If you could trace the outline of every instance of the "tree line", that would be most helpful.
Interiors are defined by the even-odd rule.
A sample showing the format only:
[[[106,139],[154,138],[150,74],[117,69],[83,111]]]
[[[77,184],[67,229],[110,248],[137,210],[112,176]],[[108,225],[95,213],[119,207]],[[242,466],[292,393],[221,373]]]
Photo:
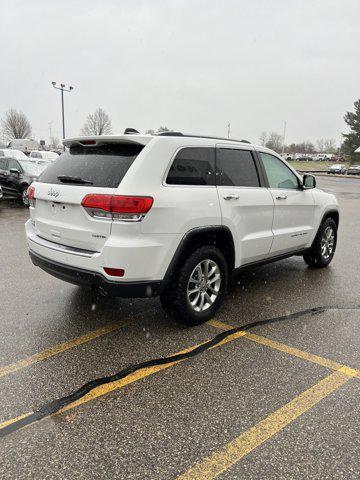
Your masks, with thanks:
[[[300,153],[309,154],[317,152],[320,153],[337,153],[337,148],[335,139],[324,139],[322,138],[317,140],[315,144],[309,141],[305,141],[298,143],[294,143],[287,145],[283,145],[283,136],[276,132],[272,132],[268,133],[264,131],[260,134],[259,140],[261,145],[271,149],[279,153],[283,151],[287,153]]]
[[[322,138],[317,140],[315,144],[309,141],[287,145],[283,145],[283,136],[276,132],[269,132],[263,131],[260,136],[260,144],[280,153],[284,150],[287,153],[315,153],[316,151],[322,153],[334,153],[337,151],[335,139],[326,139]],[[9,141],[15,139],[31,138],[32,128],[30,122],[24,113],[15,109],[11,108],[5,114],[1,120],[0,129],[3,137]],[[355,151],[360,145],[360,99],[354,102],[354,111],[346,113],[344,117],[345,122],[349,128],[349,133],[342,134],[344,140],[341,146],[341,152],[353,156]],[[90,136],[109,135],[113,132],[111,119],[107,113],[100,107],[92,113],[88,115],[80,132],[81,135]],[[153,134],[171,131],[167,126],[160,126],[157,130],[150,129],[145,132],[148,134]],[[53,138],[52,143],[59,143],[59,139]]]

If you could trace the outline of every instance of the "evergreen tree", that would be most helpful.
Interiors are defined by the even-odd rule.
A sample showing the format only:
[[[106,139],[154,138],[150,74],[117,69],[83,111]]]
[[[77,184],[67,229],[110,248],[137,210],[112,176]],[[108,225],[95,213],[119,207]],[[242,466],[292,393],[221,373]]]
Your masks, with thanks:
[[[360,99],[354,102],[354,112],[347,112],[344,117],[345,122],[349,126],[350,132],[346,134],[343,134],[344,140],[342,147],[343,152],[349,155],[351,155],[352,159],[355,159],[354,151],[360,147]]]

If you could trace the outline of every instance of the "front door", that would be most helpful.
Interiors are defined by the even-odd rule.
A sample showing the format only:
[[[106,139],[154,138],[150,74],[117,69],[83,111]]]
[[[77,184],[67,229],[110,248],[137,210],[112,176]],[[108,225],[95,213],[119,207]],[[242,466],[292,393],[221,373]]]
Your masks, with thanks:
[[[0,184],[5,195],[9,193],[8,177],[9,175],[8,166],[8,159],[6,158],[1,158],[0,156]]]
[[[274,204],[272,196],[268,189],[261,185],[259,174],[252,150],[248,148],[242,148],[238,146],[227,146],[219,144],[216,150],[217,178],[217,187],[222,216],[222,224],[228,227],[233,235],[236,250],[235,267],[260,260],[268,257],[273,239],[272,227]]]
[[[272,228],[274,239],[271,249],[271,254],[276,255],[298,250],[305,248],[313,234],[315,205],[313,194],[311,190],[305,190],[301,189],[299,179],[291,169],[280,159],[268,153],[259,152],[267,177],[269,184],[269,189],[274,201],[274,218]]]

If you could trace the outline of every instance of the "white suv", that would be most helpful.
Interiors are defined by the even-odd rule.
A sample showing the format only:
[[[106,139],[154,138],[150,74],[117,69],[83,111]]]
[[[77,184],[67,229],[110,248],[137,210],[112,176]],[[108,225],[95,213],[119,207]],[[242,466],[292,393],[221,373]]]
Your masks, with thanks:
[[[119,136],[81,137],[63,141],[68,149],[29,187],[30,219],[26,224],[27,239],[33,263],[49,273],[71,283],[92,287],[116,296],[129,297],[143,297],[159,295],[166,310],[189,324],[199,324],[213,316],[226,291],[229,278],[240,269],[250,265],[269,262],[294,255],[302,255],[310,266],[325,267],[330,263],[335,252],[339,219],[338,203],[334,196],[317,189],[314,176],[306,175],[302,178],[274,151],[242,141],[186,135],[173,132],[154,136],[133,134]]]

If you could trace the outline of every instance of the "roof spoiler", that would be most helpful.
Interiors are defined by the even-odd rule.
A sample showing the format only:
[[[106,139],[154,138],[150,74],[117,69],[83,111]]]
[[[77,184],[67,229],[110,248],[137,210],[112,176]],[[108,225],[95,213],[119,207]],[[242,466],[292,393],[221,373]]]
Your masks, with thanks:
[[[140,132],[135,129],[130,127],[131,128],[126,128],[124,131],[124,135],[133,134],[139,134]]]

